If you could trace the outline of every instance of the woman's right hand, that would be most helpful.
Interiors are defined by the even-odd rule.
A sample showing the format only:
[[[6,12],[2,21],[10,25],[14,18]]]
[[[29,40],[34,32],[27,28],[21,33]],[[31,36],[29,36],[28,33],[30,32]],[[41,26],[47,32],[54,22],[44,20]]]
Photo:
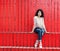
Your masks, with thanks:
[[[32,33],[34,33],[34,31],[29,32]]]

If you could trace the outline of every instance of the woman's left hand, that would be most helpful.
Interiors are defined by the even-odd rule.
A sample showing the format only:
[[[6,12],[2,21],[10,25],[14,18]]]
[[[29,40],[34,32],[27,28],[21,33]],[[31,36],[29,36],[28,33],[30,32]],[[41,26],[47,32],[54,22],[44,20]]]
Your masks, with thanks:
[[[45,33],[51,33],[49,32],[45,31],[47,32]]]

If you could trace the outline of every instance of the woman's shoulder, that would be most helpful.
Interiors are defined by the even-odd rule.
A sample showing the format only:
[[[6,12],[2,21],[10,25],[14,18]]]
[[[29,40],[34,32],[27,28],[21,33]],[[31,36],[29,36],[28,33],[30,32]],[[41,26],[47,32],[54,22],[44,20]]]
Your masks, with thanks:
[[[34,16],[34,19],[37,19],[37,16]]]

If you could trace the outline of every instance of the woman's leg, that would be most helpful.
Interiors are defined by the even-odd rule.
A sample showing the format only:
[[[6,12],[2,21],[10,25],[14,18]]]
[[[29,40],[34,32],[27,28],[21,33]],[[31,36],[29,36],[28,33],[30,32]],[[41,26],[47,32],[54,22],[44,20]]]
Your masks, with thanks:
[[[44,29],[36,29],[35,32],[38,33],[38,41],[35,41],[38,42],[39,41],[40,42],[39,47],[40,48],[42,48],[42,37],[45,31]]]
[[[45,31],[44,29],[41,29],[41,37],[39,41],[40,41],[39,48],[42,48],[42,37]]]
[[[40,40],[36,40],[35,44],[34,45],[35,49],[38,45],[39,41]]]
[[[38,35],[38,40],[41,40],[42,38],[42,29],[38,28],[39,29],[35,29],[35,31]]]
[[[46,30],[42,29],[42,37],[44,35],[45,31]]]
[[[42,48],[42,29],[40,29],[38,30],[38,34],[39,44],[39,48]]]
[[[38,33],[38,40],[36,40],[35,45],[36,48],[38,45],[38,43],[41,39],[42,41],[42,34],[41,29],[36,29],[35,32]]]
[[[40,29],[38,29],[38,40],[42,40],[42,30]]]

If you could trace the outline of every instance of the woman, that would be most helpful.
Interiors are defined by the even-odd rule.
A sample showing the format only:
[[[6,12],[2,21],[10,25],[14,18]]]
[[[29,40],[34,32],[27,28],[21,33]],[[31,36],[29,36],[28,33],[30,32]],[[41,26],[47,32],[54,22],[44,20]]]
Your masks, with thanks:
[[[39,48],[42,48],[42,37],[45,31],[46,32],[47,32],[45,27],[44,20],[44,14],[42,10],[40,9],[38,9],[34,17],[34,23],[33,27],[32,32],[34,32],[38,34],[38,40],[36,40],[36,42],[34,46],[37,47],[38,45],[39,42]]]

